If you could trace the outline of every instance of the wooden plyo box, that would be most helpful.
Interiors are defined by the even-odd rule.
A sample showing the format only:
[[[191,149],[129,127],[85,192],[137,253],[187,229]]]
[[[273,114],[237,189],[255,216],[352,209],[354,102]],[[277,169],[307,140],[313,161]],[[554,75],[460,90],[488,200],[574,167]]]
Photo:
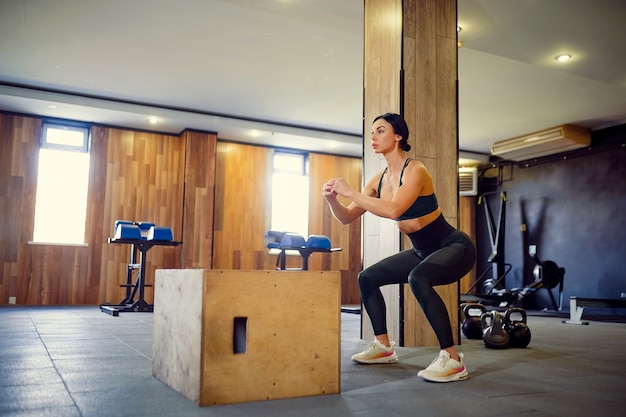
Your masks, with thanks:
[[[155,276],[154,303],[153,354],[152,370],[153,376],[200,406],[214,405],[340,393],[340,272],[304,271],[180,270],[157,270]]]

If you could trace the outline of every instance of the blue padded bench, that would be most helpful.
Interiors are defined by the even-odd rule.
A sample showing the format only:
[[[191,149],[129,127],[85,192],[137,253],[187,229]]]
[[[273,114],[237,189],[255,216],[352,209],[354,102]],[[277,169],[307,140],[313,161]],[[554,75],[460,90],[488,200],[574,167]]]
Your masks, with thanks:
[[[161,227],[153,226],[149,228],[147,236],[147,241],[173,241],[173,234],[171,228],[167,227]]]
[[[119,286],[126,289],[124,299],[118,304],[104,303],[100,305],[101,311],[118,317],[120,311],[125,312],[153,312],[153,305],[145,302],[144,291],[145,287],[151,287],[146,282],[146,254],[154,246],[177,246],[183,243],[174,241],[171,227],[159,227],[150,222],[135,222],[124,220],[116,220],[114,224],[114,238],[108,238],[108,244],[126,244],[131,245],[129,261],[126,267],[126,282]],[[136,279],[133,283],[134,270],[138,270]]]
[[[319,235],[310,235],[306,240],[300,235],[293,233],[284,233],[279,242],[274,248],[280,249],[277,262],[278,269],[282,270],[286,270],[286,250],[293,250],[298,251],[302,258],[302,266],[301,270],[308,270],[308,260],[311,254],[318,252],[327,253],[341,251],[341,248],[332,248],[330,240],[327,236]],[[271,248],[269,244],[267,246]]]

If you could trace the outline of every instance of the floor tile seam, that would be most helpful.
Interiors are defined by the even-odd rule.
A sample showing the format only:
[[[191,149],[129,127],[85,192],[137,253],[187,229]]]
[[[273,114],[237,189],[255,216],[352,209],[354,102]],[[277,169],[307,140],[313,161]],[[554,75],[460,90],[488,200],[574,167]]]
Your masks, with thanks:
[[[152,358],[146,355],[142,352],[116,335],[99,327],[97,328],[110,337],[108,338],[112,338],[114,339],[120,343],[138,354],[151,362]]]
[[[109,340],[112,338],[141,356],[150,361],[153,359],[146,355],[113,333],[104,326],[102,326],[89,319],[89,318],[77,313],[77,315],[81,321],[88,323],[91,328],[95,328],[100,335],[104,336],[99,338],[79,339],[67,339],[70,340]],[[133,321],[137,321],[143,324],[147,324],[152,326],[152,324],[145,320],[137,320],[133,319]],[[47,345],[46,345],[46,350],[51,358]],[[50,334],[45,334],[44,337],[50,337]],[[42,339],[42,342],[46,343]]]
[[[80,317],[105,334],[113,338],[130,349],[151,362],[152,358],[146,355],[142,352],[130,344],[125,341],[117,335],[107,328],[110,327],[110,323],[108,321],[106,326],[101,325],[102,321],[98,318],[95,322],[87,317],[81,315]],[[147,325],[153,328],[153,323],[147,320],[139,318],[128,319],[123,321],[129,321],[134,324]],[[111,319],[115,319],[118,324],[124,325],[124,322],[117,317]]]
[[[35,322],[32,318],[30,311],[28,314],[32,322],[36,329],[36,331],[40,338],[45,350],[48,357],[55,371],[60,379],[63,386],[68,395],[71,400],[73,405],[81,417],[83,414],[78,406],[77,402],[69,388],[66,381],[63,376],[49,352],[48,347],[45,341],[41,338],[41,334],[40,334]]]

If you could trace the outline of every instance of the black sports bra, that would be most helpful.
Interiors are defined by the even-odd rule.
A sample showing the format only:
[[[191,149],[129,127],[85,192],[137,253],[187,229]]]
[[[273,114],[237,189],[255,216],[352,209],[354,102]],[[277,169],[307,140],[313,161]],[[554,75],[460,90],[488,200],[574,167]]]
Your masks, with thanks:
[[[438,207],[438,202],[435,193],[425,196],[419,196],[409,208],[401,215],[396,219],[397,221],[416,218],[423,216],[435,211]],[[402,177],[406,168],[411,160],[411,158],[407,158],[401,172],[399,183],[399,186],[402,186]],[[378,196],[380,199],[380,194],[382,183],[382,179],[387,171],[386,167],[379,181],[378,190]]]

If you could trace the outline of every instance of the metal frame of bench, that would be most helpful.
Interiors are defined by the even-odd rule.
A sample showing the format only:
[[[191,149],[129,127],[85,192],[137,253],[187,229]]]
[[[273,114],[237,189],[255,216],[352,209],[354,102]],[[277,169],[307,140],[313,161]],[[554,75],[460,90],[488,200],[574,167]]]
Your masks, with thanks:
[[[610,299],[588,298],[574,296],[570,296],[570,319],[561,321],[564,323],[569,324],[589,325],[589,321],[582,321],[582,315],[585,307],[595,307],[618,308],[626,308],[626,299]]]
[[[119,316],[119,312],[153,312],[153,305],[145,301],[144,294],[145,287],[150,287],[151,285],[146,284],[146,256],[148,251],[154,246],[177,246],[183,243],[176,241],[167,241],[140,239],[132,239],[108,238],[108,244],[127,244],[131,245],[129,261],[126,270],[126,283],[119,286],[125,289],[125,298],[118,304],[114,304],[106,303],[100,304],[100,310],[112,316]],[[134,270],[138,270],[138,274],[134,283],[132,282]],[[137,300],[134,299],[137,294]]]

